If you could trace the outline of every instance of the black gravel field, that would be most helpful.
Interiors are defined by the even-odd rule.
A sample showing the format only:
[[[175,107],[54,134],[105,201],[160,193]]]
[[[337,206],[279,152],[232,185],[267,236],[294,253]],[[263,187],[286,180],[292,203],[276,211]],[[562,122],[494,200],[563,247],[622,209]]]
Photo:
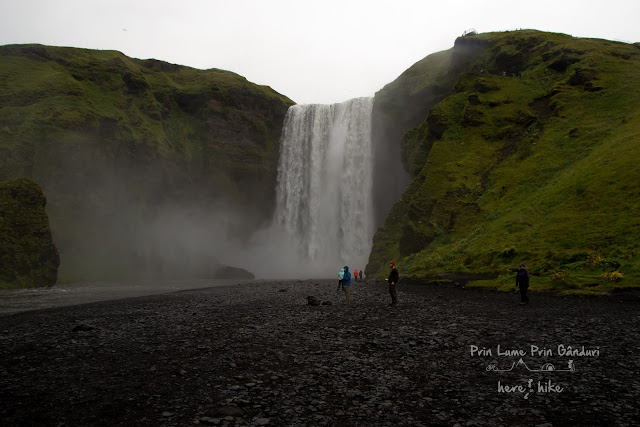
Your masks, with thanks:
[[[564,297],[532,293],[530,305],[520,306],[519,295],[467,289],[449,285],[399,285],[399,306],[390,307],[386,283],[356,282],[352,284],[352,304],[346,306],[334,280],[258,282],[26,312],[0,316],[0,426],[91,426],[138,425],[142,426],[243,425],[303,426],[491,425],[558,426],[566,425],[611,426],[635,425],[640,418],[640,297],[636,292],[597,298]],[[313,296],[328,305],[309,306],[307,296]]]

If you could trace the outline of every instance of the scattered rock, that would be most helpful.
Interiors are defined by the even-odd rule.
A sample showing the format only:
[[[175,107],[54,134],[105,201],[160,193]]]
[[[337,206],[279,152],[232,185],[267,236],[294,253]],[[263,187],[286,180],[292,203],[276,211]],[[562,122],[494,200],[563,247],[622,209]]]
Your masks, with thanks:
[[[242,409],[236,406],[231,405],[228,405],[224,406],[220,406],[215,409],[215,414],[222,417],[235,417],[242,416],[244,412],[243,411]]]
[[[96,423],[85,414],[97,414],[106,425],[186,425],[420,425],[541,425],[560,418],[570,425],[610,425],[633,425],[639,415],[635,397],[640,390],[631,372],[640,365],[628,357],[640,338],[637,322],[637,301],[566,299],[533,292],[528,310],[520,310],[517,295],[467,290],[453,286],[405,285],[400,288],[401,309],[386,311],[388,300],[385,283],[354,288],[357,303],[351,311],[325,304],[322,309],[307,309],[300,304],[308,295],[317,302],[334,296],[335,282],[302,281],[286,283],[262,283],[200,290],[57,309],[55,321],[41,311],[0,317],[0,377],[0,416],[6,425],[54,424],[61,419],[70,426]],[[530,395],[527,409],[521,396],[496,392],[497,375],[485,369],[494,357],[469,356],[469,345],[495,350],[496,346],[527,350],[531,344],[549,347],[565,342],[569,335],[574,346],[592,343],[606,349],[599,358],[582,357],[575,361],[576,373],[555,379],[564,392]],[[101,325],[109,323],[109,329],[69,336],[69,325]],[[62,386],[68,390],[68,400],[56,400],[53,396]],[[520,319],[531,325],[525,329],[504,318]],[[517,377],[501,377],[511,385],[518,385]],[[527,361],[539,368],[541,360],[527,356]],[[499,357],[501,369],[512,359]],[[547,361],[561,366],[554,356]],[[46,416],[38,409],[47,406]],[[276,292],[287,286],[288,293]]]
[[[96,327],[90,325],[84,324],[77,324],[72,330],[73,332],[84,331],[91,331],[97,328],[94,328]]]
[[[321,305],[321,301],[319,300],[314,296],[308,296],[307,299],[308,305],[314,306],[318,306]]]

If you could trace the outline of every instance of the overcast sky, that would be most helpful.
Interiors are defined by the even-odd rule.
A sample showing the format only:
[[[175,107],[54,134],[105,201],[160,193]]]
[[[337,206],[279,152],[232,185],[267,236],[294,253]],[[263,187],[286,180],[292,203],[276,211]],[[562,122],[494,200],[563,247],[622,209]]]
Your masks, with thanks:
[[[0,44],[28,43],[101,49],[113,49],[135,58],[153,58],[203,69],[218,68],[235,72],[258,84],[267,85],[298,103],[334,103],[361,96],[371,96],[413,64],[429,54],[452,47],[456,37],[471,28],[484,32],[526,28],[570,34],[574,36],[602,38],[632,42],[640,41],[640,0],[547,0],[527,1],[513,0],[439,1],[395,0],[391,1],[361,0],[209,0],[0,0]]]

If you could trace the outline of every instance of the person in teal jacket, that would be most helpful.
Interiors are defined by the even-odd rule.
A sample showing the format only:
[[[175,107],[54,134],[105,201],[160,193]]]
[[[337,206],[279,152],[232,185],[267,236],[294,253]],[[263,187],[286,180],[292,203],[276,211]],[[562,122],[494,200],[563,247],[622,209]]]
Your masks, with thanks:
[[[342,268],[338,274],[339,279],[338,288],[337,286],[337,291],[339,291],[342,286],[343,288],[343,280],[344,272],[344,268]]]
[[[345,292],[346,297],[345,304],[350,304],[350,290],[351,274],[349,271],[349,267],[345,265],[344,270],[344,274],[342,282],[343,288]]]

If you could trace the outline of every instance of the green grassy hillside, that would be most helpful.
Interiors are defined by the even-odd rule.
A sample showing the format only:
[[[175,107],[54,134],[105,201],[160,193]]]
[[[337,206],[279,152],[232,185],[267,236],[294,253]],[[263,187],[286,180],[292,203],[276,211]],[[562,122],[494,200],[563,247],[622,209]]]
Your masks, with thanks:
[[[103,51],[33,45],[0,46],[0,181],[23,176],[31,177],[42,186],[49,202],[48,209],[54,236],[62,258],[61,275],[71,280],[122,277],[125,271],[138,268],[143,255],[136,250],[142,228],[165,210],[178,208],[208,212],[221,210],[251,212],[238,232],[246,234],[269,218],[275,197],[279,138],[285,112],[293,102],[267,87],[255,85],[237,74],[220,70],[199,70],[155,60],[136,60],[115,51]]]
[[[485,274],[499,278],[478,284],[512,290],[514,266],[523,261],[534,275],[532,288],[570,290],[576,292],[606,292],[613,288],[640,284],[640,109],[640,47],[636,45],[533,31],[517,31],[460,37],[452,50],[429,57],[415,66],[414,88],[435,84],[434,79],[452,87],[449,94],[431,108],[421,125],[406,132],[402,140],[403,162],[414,178],[375,236],[366,275],[386,277],[388,260],[394,258],[405,278],[428,278],[444,273]],[[455,76],[453,85],[440,77]],[[419,68],[431,62],[438,66]]]

